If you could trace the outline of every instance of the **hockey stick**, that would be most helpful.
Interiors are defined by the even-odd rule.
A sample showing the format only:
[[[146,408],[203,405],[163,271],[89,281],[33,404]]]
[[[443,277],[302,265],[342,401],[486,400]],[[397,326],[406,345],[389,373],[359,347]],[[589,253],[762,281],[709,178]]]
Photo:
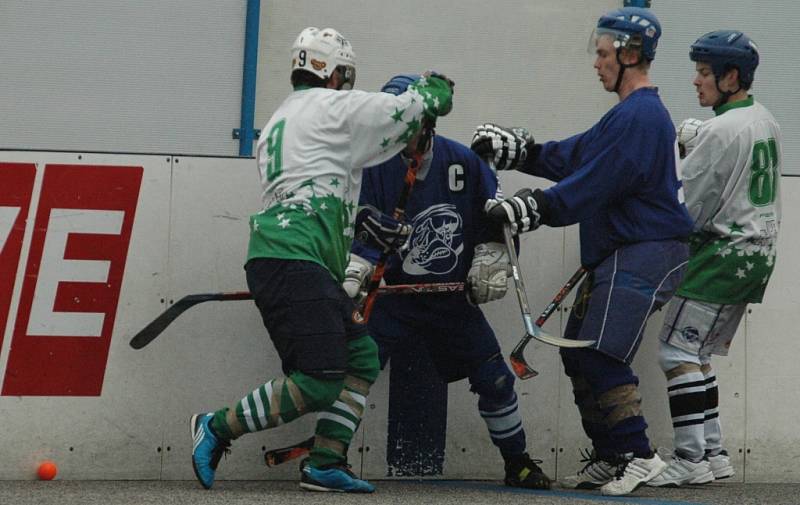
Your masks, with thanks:
[[[296,458],[304,456],[309,453],[311,449],[314,445],[315,437],[311,435],[311,437],[297,444],[281,448],[266,451],[264,455],[265,463],[268,467],[273,467],[281,464]]]
[[[393,213],[393,218],[398,221],[404,220],[405,208],[409,196],[416,180],[417,173],[422,164],[423,158],[428,143],[431,139],[434,125],[424,118],[422,125],[422,130],[404,178],[404,185]],[[385,269],[388,253],[382,252],[373,272],[367,287],[367,295],[363,303],[360,318],[366,323],[370,316]],[[354,312],[354,320],[358,319],[358,314]]]
[[[187,295],[168,308],[154,320],[134,336],[130,342],[130,346],[135,349],[141,349],[157,337],[179,316],[188,309],[200,303],[211,301],[227,301],[252,299],[251,293],[244,291],[230,292],[210,293]],[[449,282],[447,283],[429,283],[390,285],[382,286],[377,290],[377,295],[392,294],[400,294],[404,295],[421,294],[451,293],[464,291],[464,282]]]
[[[248,291],[241,291],[239,292],[231,292],[196,294],[185,296],[168,308],[155,319],[133,337],[130,342],[130,346],[135,349],[141,349],[161,334],[177,317],[190,308],[200,303],[212,301],[247,300],[253,297]]]
[[[569,283],[563,287],[534,324],[532,317],[522,276],[518,258],[514,245],[510,225],[505,224],[503,230],[506,246],[508,250],[518,299],[525,327],[526,333],[511,353],[510,361],[515,374],[521,379],[529,379],[539,374],[529,366],[524,357],[524,350],[529,341],[533,338],[545,343],[560,347],[577,348],[591,346],[594,340],[574,340],[549,335],[541,331],[541,326],[547,319],[585,272],[583,266],[570,280],[573,284]]]

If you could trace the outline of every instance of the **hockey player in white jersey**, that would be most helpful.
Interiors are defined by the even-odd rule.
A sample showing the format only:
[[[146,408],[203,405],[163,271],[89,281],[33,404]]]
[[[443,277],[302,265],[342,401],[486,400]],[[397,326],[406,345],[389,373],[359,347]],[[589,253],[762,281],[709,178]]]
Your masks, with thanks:
[[[686,120],[679,129],[679,141],[683,143],[686,155],[681,164],[686,204],[694,223],[689,264],[680,288],[668,308],[660,339],[659,362],[667,378],[669,401],[674,433],[674,454],[668,468],[647,484],[653,486],[675,486],[704,483],[733,476],[734,471],[721,440],[716,376],[710,365],[711,354],[726,355],[748,303],[760,303],[775,263],[775,249],[780,220],[781,131],[778,124],[768,110],[748,94],[759,59],[757,46],[742,32],[724,30],[705,34],[691,46],[690,57],[696,64],[695,86],[700,106],[713,108],[716,116],[706,121]]]
[[[381,163],[399,153],[426,122],[448,113],[452,106],[452,82],[437,74],[426,74],[399,96],[351,90],[355,79],[355,56],[350,42],[334,29],[304,29],[293,44],[291,81],[294,90],[276,110],[257,141],[257,165],[262,188],[263,210],[251,216],[249,249],[245,267],[248,286],[282,362],[284,376],[263,383],[229,408],[192,416],[191,427],[194,443],[192,459],[196,477],[207,490],[213,485],[217,465],[233,439],[247,433],[273,428],[310,412],[318,412],[314,447],[302,467],[301,488],[318,491],[373,492],[374,487],[348,470],[347,450],[361,419],[368,392],[379,372],[378,349],[341,285],[355,229],[354,221],[360,188],[362,167]],[[401,245],[410,232],[409,226],[394,222],[392,226],[370,227],[367,231],[380,247],[388,249]]]

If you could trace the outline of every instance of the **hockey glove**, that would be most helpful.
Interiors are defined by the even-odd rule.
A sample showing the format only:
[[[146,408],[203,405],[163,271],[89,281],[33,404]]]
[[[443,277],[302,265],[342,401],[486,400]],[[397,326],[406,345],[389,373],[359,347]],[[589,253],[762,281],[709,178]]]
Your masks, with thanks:
[[[425,117],[431,124],[435,123],[437,117],[449,114],[453,106],[454,82],[442,74],[430,71],[422,75],[420,79],[410,86],[416,88],[423,100],[423,112]]]
[[[365,289],[374,267],[369,261],[355,254],[351,253],[349,263],[345,271],[345,277],[342,286],[349,297],[357,300],[363,298],[366,294]]]
[[[514,170],[522,167],[529,154],[529,150],[535,147],[535,143],[531,134],[524,128],[515,127],[511,128],[506,128],[490,123],[485,123],[477,127],[473,135],[471,148],[477,155],[493,165],[496,170]]]
[[[703,121],[692,118],[687,118],[677,127],[677,138],[681,159],[685,158],[691,151],[694,147],[696,142],[696,138]]]
[[[508,252],[505,245],[497,242],[484,243],[476,246],[472,263],[467,278],[467,291],[469,301],[474,304],[481,304],[502,298],[507,290],[507,278],[510,266]]]
[[[485,205],[485,210],[491,220],[501,224],[509,223],[514,234],[535,230],[540,225],[541,217],[546,205],[546,201],[542,191],[538,189],[534,190],[527,188],[517,191],[512,198],[502,200],[488,199]]]
[[[411,225],[399,222],[390,216],[384,214],[374,207],[367,205],[359,207],[356,219],[356,238],[362,242],[377,249],[385,254],[390,254],[404,245],[412,231]]]

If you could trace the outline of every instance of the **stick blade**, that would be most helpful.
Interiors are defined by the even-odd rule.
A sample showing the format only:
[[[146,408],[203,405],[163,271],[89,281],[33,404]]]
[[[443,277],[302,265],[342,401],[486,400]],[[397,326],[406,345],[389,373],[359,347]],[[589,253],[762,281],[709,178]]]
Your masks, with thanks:
[[[295,445],[266,451],[264,457],[266,466],[273,467],[294,459],[304,456],[309,453],[314,444],[314,436],[313,436]]]
[[[584,348],[592,345],[597,341],[593,340],[576,340],[553,336],[540,331],[535,334],[534,333],[533,338],[550,345],[567,348]]]
[[[146,346],[162,333],[177,317],[190,308],[200,303],[211,301],[245,300],[253,298],[249,292],[243,291],[236,292],[195,294],[185,296],[169,307],[132,338],[129,345],[134,349],[140,349]]]
[[[167,309],[155,319],[136,334],[130,341],[130,346],[134,349],[141,349],[150,343],[157,337],[179,316],[189,308],[204,300],[195,300],[185,297],[174,304]]]
[[[538,375],[538,372],[533,369],[523,360],[521,360],[517,357],[512,355],[509,359],[513,370],[516,376],[522,380],[526,380],[534,377]]]

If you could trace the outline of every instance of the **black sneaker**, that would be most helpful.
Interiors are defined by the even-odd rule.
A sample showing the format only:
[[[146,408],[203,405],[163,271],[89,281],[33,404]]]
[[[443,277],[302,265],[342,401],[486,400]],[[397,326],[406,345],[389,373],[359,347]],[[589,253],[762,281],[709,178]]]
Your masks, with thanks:
[[[504,481],[507,486],[537,489],[550,489],[551,485],[551,479],[542,472],[542,469],[537,465],[543,461],[531,459],[527,453],[511,457],[505,461],[505,477]]]

